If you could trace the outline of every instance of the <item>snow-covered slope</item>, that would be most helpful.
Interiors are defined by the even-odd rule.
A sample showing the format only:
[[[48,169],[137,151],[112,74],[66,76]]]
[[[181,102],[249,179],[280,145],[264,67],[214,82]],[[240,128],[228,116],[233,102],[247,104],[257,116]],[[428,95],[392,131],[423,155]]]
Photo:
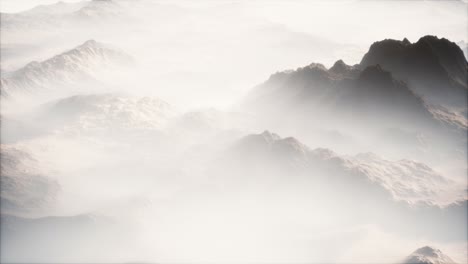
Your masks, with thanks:
[[[261,134],[249,135],[239,140],[230,150],[229,159],[239,161],[238,166],[245,166],[247,169],[250,163],[258,167],[265,167],[265,174],[271,166],[288,172],[289,176],[303,169],[316,177],[333,181],[333,177],[339,181],[346,182],[364,182],[377,190],[383,190],[396,201],[402,201],[409,204],[447,205],[457,201],[465,199],[462,188],[450,180],[441,175],[425,164],[410,160],[388,160],[372,153],[368,153],[353,155],[340,155],[328,149],[319,148],[312,150],[293,137],[283,138],[266,130]]]
[[[383,186],[397,200],[405,201],[415,205],[419,202],[434,204],[442,203],[446,204],[454,201],[451,199],[463,199],[462,190],[460,190],[459,196],[455,195],[454,196],[448,195],[452,190],[455,191],[454,187],[454,182],[444,177],[425,164],[411,160],[406,159],[394,161],[384,159],[372,153],[365,153],[349,157],[352,162],[351,168],[366,176],[370,181]]]
[[[98,131],[121,130],[155,130],[162,129],[166,124],[176,113],[174,109],[167,103],[157,98],[151,97],[138,97],[110,94],[92,94],[88,95],[77,95],[53,101],[42,106],[38,111],[40,120],[45,124],[55,129],[64,130],[75,133]]]
[[[440,250],[429,246],[425,246],[420,248],[415,251],[405,259],[404,264],[457,264],[451,258],[446,255]]]
[[[460,128],[466,131],[468,128],[468,119],[466,118],[467,114],[467,109],[458,110],[458,111],[453,109],[451,110],[439,105],[430,105],[429,109],[431,113],[436,119],[440,120],[445,123],[455,127]]]
[[[36,213],[40,213],[47,209],[52,207],[55,201],[58,192],[60,188],[59,184],[54,180],[44,175],[38,163],[31,155],[12,146],[6,145],[1,145],[1,155],[1,197],[2,213],[28,215]]]
[[[106,71],[110,71],[113,67],[122,65],[131,61],[131,57],[119,50],[105,45],[94,40],[88,40],[80,46],[41,62],[32,62],[19,70],[9,73],[5,73],[1,81],[1,91],[2,97],[16,97],[22,94],[43,92],[48,90],[63,89],[68,86],[78,85],[81,82],[95,82],[99,75]]]

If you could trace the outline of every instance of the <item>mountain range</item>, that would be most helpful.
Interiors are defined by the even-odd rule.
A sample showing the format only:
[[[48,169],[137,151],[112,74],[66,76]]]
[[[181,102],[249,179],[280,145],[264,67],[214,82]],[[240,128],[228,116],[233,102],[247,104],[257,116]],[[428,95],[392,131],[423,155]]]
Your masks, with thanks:
[[[321,148],[311,149],[293,137],[281,138],[277,134],[266,131],[260,134],[254,134],[243,137],[230,148],[225,160],[230,163],[240,163],[231,167],[249,171],[252,166],[265,168],[262,174],[275,175],[275,171],[288,171],[291,176],[293,171],[311,170],[307,173],[318,179],[324,175],[332,180],[330,171],[337,172],[336,181],[343,183],[348,181],[357,183],[361,182],[367,186],[361,190],[379,189],[384,192],[395,201],[403,201],[410,204],[433,205],[440,204],[445,198],[446,205],[465,199],[462,190],[451,198],[443,196],[450,192],[455,193],[455,183],[439,174],[425,164],[409,160],[401,160],[393,161],[382,158],[372,153],[363,153],[355,155],[340,155],[328,149]]]
[[[370,125],[379,124],[384,116],[386,125],[399,124],[404,127],[427,129],[440,121],[466,130],[467,62],[460,48],[450,41],[426,35],[413,45],[408,41],[386,40],[374,43],[359,64],[353,66],[347,65],[340,59],[328,70],[323,65],[314,63],[305,67],[273,74],[269,79],[255,88],[247,97],[244,105],[254,112],[277,113],[285,112],[287,116],[298,114],[309,116],[324,115],[331,120],[338,115],[338,122],[347,122],[351,117],[355,123],[362,120]]]
[[[200,97],[218,103],[216,97],[194,84],[219,79],[219,93],[249,82],[251,74],[261,76],[278,65],[301,65],[314,54],[331,52],[330,42],[255,18],[253,30],[233,26],[239,19],[222,9],[195,8],[189,12],[167,12],[174,7],[150,1],[93,0],[40,6],[17,14],[1,14],[1,29],[7,41],[1,51],[13,59],[2,69],[1,88],[2,111],[1,182],[1,241],[2,261],[44,262],[88,258],[94,261],[101,252],[105,261],[117,259],[142,245],[143,257],[169,259],[189,249],[185,257],[202,256],[195,244],[212,243],[220,248],[207,247],[208,252],[218,250],[241,255],[235,245],[244,244],[253,255],[276,256],[270,252],[282,243],[306,248],[304,258],[312,260],[316,251],[321,251],[322,237],[332,237],[344,245],[333,247],[332,260],[352,255],[366,240],[359,228],[383,231],[382,239],[418,243],[466,243],[468,191],[458,178],[459,171],[466,174],[466,135],[468,127],[468,62],[460,46],[444,38],[425,36],[416,41],[387,39],[373,43],[357,65],[349,65],[340,59],[328,68],[318,63],[276,73],[254,88],[235,110],[197,109],[180,113],[173,105],[153,96],[168,91],[197,105]],[[417,248],[402,263],[447,264],[454,261],[435,247]],[[136,195],[151,196],[154,206],[133,211],[134,204],[113,206]],[[267,253],[251,249],[245,238],[271,239],[263,234],[271,235],[272,244],[265,243]],[[126,78],[119,73],[130,71],[138,53],[146,64]],[[260,44],[288,51],[271,58]],[[111,207],[119,226],[98,215]],[[95,41],[95,37],[126,47],[131,55],[111,45]],[[255,69],[254,59],[268,64],[281,57],[289,59]],[[256,44],[236,47],[242,37]],[[55,51],[71,43],[73,48],[60,53]],[[242,79],[241,83],[227,81],[225,77]],[[234,48],[243,53],[237,58],[230,50]],[[244,5],[228,6],[238,9],[244,15]],[[133,95],[114,92],[121,87]],[[221,21],[215,28],[210,25],[219,17]],[[137,226],[144,236],[130,231]],[[157,82],[166,75],[169,82]],[[57,36],[65,36],[62,42],[56,40]],[[321,241],[315,249],[314,240]],[[215,53],[225,60],[212,57]]]
[[[456,183],[438,173],[426,164],[410,160],[389,160],[372,153],[364,153],[353,155],[340,155],[328,149],[321,148],[311,149],[293,137],[282,138],[274,133],[267,131],[260,134],[251,134],[237,140],[216,158],[208,168],[214,186],[219,182],[223,193],[252,191],[256,195],[264,196],[270,193],[275,197],[281,197],[281,194],[291,189],[298,200],[305,203],[303,210],[312,210],[319,215],[333,215],[347,218],[348,224],[356,222],[376,221],[385,228],[398,232],[429,237],[444,237],[454,239],[463,239],[466,226],[467,201],[465,190]],[[239,190],[226,188],[225,186],[238,186]],[[317,201],[326,201],[326,205],[317,205]],[[401,222],[388,221],[399,218]],[[404,221],[405,227],[400,226]],[[353,207],[357,203],[360,207]]]
[[[120,51],[93,40],[88,40],[80,46],[41,62],[31,62],[24,67],[13,72],[4,73],[1,82],[1,94],[3,98],[21,98],[21,96],[42,94],[53,91],[71,89],[86,90],[81,86],[99,83],[98,79],[101,74],[112,68],[132,61],[130,56]]]
[[[0,90],[4,104],[14,104],[18,102],[32,100],[36,103],[42,101],[46,101],[51,98],[55,98],[60,95],[64,96],[76,93],[91,92],[97,89],[104,91],[108,86],[104,81],[106,75],[114,71],[127,65],[133,61],[130,56],[119,50],[93,40],[88,40],[77,47],[41,62],[32,61],[22,68],[15,71],[2,74]]]
[[[406,38],[402,41],[388,39],[373,43],[369,50],[362,59],[359,66],[364,67],[378,64],[395,75],[395,77],[408,83],[409,87],[431,104],[441,105],[448,108],[466,108],[468,86],[467,82],[468,74],[468,68],[466,59],[461,48],[456,44],[444,38],[440,39],[434,36],[424,36],[414,43],[410,43]]]

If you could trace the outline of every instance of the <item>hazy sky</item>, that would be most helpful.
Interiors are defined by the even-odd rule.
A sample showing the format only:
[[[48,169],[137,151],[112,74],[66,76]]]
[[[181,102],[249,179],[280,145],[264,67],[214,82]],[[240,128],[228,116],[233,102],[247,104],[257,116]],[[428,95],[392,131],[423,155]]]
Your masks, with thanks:
[[[453,41],[467,40],[468,24],[466,9],[468,0],[459,1],[453,0],[442,1],[438,0],[389,0],[373,1],[345,0],[313,0],[309,1],[297,0],[290,1],[278,0],[233,1],[229,0],[224,1],[202,0],[189,1],[185,0],[154,0],[154,2],[163,2],[178,5],[191,6],[217,5],[221,3],[241,3],[251,13],[255,16],[265,18],[276,23],[282,24],[295,31],[309,33],[330,39],[336,39],[338,33],[341,42],[351,43],[362,42],[366,43],[388,37],[401,39],[406,37],[413,41],[426,34],[434,34],[451,39]],[[5,12],[20,12],[34,7],[38,5],[56,3],[58,0],[0,0],[0,11]],[[63,0],[63,2],[77,2],[81,0]]]
[[[58,2],[57,0],[0,0],[0,12],[18,12],[23,11],[29,9],[38,5],[47,4],[52,4]],[[352,2],[355,0],[330,0],[326,2]],[[83,0],[61,0],[61,2],[78,2]],[[291,1],[283,1],[286,2],[304,2],[299,0],[295,0]],[[271,2],[281,2],[281,0],[272,0]],[[307,2],[315,1],[316,2],[320,2],[320,0],[311,0]],[[458,0],[444,0],[447,1],[454,2]],[[172,2],[169,0],[162,0],[165,2]],[[467,3],[468,0],[462,0],[462,2]],[[432,1],[440,2],[440,0],[434,0]],[[385,2],[390,2],[393,0],[388,0]],[[184,1],[187,2],[195,2],[195,1]],[[386,0],[380,0],[381,3]],[[254,1],[257,2],[265,2],[263,1]],[[427,0],[419,0],[422,1],[429,1]],[[203,1],[196,1],[201,3]],[[407,0],[400,0],[403,1],[409,1]],[[219,2],[218,0],[213,2]]]
[[[47,4],[52,4],[58,2],[57,0],[1,0],[0,3],[0,8],[1,12],[17,12],[29,9],[38,5]],[[78,2],[81,0],[62,0],[62,2]]]

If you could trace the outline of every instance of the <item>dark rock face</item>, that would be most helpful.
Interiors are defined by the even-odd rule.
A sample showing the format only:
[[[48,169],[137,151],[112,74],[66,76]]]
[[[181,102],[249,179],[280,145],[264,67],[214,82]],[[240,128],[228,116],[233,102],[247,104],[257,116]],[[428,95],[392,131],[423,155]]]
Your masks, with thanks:
[[[420,128],[435,125],[439,122],[434,119],[425,105],[423,100],[410,89],[407,84],[394,78],[393,74],[378,65],[369,66],[360,71],[357,66],[350,66],[339,60],[333,67],[328,70],[322,66],[314,64],[289,72],[278,73],[262,84],[257,87],[255,92],[246,106],[262,112],[288,113],[290,117],[293,111],[295,116],[307,115],[312,120],[315,115],[326,116],[331,119],[338,118],[337,123],[350,118],[361,120],[367,125],[379,124],[405,124],[412,127],[416,125]]]
[[[365,67],[379,64],[385,69],[393,73],[395,77],[407,82],[412,89],[431,104],[438,104],[447,107],[465,107],[467,99],[467,62],[461,49],[454,43],[444,38],[440,39],[434,36],[424,36],[415,43],[411,43],[406,39],[402,41],[388,39],[374,43],[369,50],[360,63],[361,67]]]
[[[335,62],[335,63],[328,71],[337,75],[340,75],[345,78],[351,78],[356,77],[359,73],[360,71],[358,67],[360,66],[358,65],[353,66],[347,65],[343,60],[339,60]]]
[[[413,92],[405,83],[395,79],[390,72],[384,70],[378,65],[374,66],[370,66],[364,69],[359,76],[353,87],[353,93],[350,98],[354,98],[354,107],[369,105],[373,105],[377,112],[381,107],[380,111],[385,111],[389,116],[394,115],[409,116],[418,120],[426,120],[430,123],[431,116],[429,112],[426,108],[422,99]],[[364,111],[362,114],[366,114]]]
[[[340,59],[329,69],[320,64],[314,63],[298,69],[274,74],[265,82],[257,86],[245,102],[245,106],[254,112],[267,115],[282,120],[282,116],[289,121],[306,119],[312,123],[319,119],[333,122],[334,126],[353,125],[357,121],[364,127],[383,129],[394,126],[416,131],[437,131],[442,126],[449,127],[450,132],[455,131],[464,134],[466,119],[467,87],[467,63],[462,51],[455,43],[432,36],[425,36],[414,44],[406,39],[402,41],[389,39],[374,43],[359,65],[347,65]],[[445,109],[442,113],[440,109]]]

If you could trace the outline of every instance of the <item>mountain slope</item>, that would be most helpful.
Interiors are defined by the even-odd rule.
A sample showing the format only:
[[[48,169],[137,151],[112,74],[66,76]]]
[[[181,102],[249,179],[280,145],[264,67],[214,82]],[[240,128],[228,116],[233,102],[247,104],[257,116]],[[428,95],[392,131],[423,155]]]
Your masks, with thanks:
[[[303,115],[307,117],[313,117],[318,114],[328,120],[336,114],[344,123],[349,118],[375,123],[385,116],[385,124],[401,122],[404,127],[417,125],[420,129],[431,130],[426,126],[432,126],[439,121],[458,128],[466,129],[467,63],[460,48],[450,41],[426,35],[413,45],[408,41],[386,40],[374,43],[359,65],[350,66],[339,60],[329,70],[320,64],[314,63],[308,66],[274,74],[265,82],[259,85],[248,95],[244,104],[251,112],[290,116]]]
[[[79,46],[42,62],[32,62],[19,70],[9,73],[4,74],[5,77],[1,79],[1,91],[2,97],[15,97],[22,94],[28,94],[57,89],[65,89],[65,87],[75,85],[80,82],[95,82],[98,75],[106,70],[115,66],[130,62],[131,58],[123,52],[109,47],[93,40],[89,40]]]
[[[279,172],[284,172],[289,176],[305,173],[319,181],[327,179],[332,185],[335,181],[338,185],[348,183],[354,185],[356,189],[367,191],[374,189],[384,193],[396,201],[403,201],[410,204],[450,204],[456,201],[464,199],[462,189],[455,194],[457,188],[454,182],[442,176],[425,164],[409,160],[399,160],[393,161],[385,159],[371,153],[360,154],[349,156],[339,155],[328,149],[318,148],[313,150],[292,137],[282,138],[276,134],[266,131],[260,134],[254,134],[246,136],[234,144],[229,150],[225,160],[232,165],[239,168],[248,175],[251,167],[261,168],[263,174],[275,174]],[[447,197],[449,192],[454,192],[455,196]],[[360,181],[366,188],[358,187]]]
[[[276,201],[274,206],[281,204],[294,207],[300,206],[301,210],[313,213],[314,217],[327,218],[329,223],[335,223],[344,226],[363,223],[380,226],[398,234],[437,239],[463,239],[466,231],[466,201],[465,186],[443,176],[425,164],[411,160],[390,160],[371,153],[352,155],[340,155],[328,149],[321,148],[311,149],[293,137],[282,138],[276,134],[266,131],[264,133],[245,136],[234,143],[218,156],[209,167],[210,185],[218,187],[223,195],[262,197],[268,197]]]
[[[90,94],[86,95],[78,95],[64,98],[50,102],[40,107],[37,111],[36,119],[40,120],[46,126],[58,129],[63,129],[70,132],[88,132],[130,130],[157,130],[163,128],[171,117],[175,116],[175,110],[167,103],[157,98],[149,97],[138,97],[110,94]]]
[[[415,251],[405,259],[404,264],[457,264],[452,259],[443,253],[438,249],[433,248],[433,247],[426,246],[420,248]]]
[[[56,196],[60,190],[60,186],[57,182],[42,174],[40,170],[39,165],[36,160],[27,153],[6,145],[1,145],[1,151],[2,155],[1,162],[1,197],[2,213],[18,214],[23,215],[30,215],[36,213],[40,213],[47,209],[52,207],[55,201]]]
[[[328,124],[344,127],[353,123],[357,130],[361,127],[376,128],[399,126],[414,129],[425,129],[429,127],[440,126],[440,122],[434,118],[421,98],[415,94],[406,84],[393,78],[392,74],[377,66],[370,66],[360,70],[356,67],[346,65],[342,61],[338,61],[332,68],[328,69],[319,64],[314,64],[292,71],[288,71],[274,74],[264,83],[257,86],[244,103],[244,107],[263,116],[273,116],[277,119],[286,118],[290,120],[306,118],[309,123],[319,122],[323,126],[322,120],[327,120]],[[381,123],[383,116],[386,122]],[[357,121],[361,126],[356,126]]]

